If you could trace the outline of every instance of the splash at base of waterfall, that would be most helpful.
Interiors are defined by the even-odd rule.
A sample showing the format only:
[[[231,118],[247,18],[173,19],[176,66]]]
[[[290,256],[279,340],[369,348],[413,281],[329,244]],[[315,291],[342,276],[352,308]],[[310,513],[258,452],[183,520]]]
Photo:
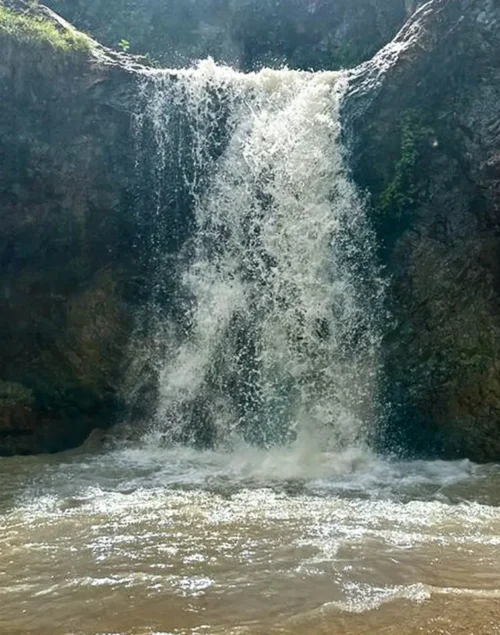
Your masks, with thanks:
[[[431,635],[498,635],[500,518],[500,471],[498,466],[477,466],[468,462],[389,462],[364,452],[318,453],[297,460],[294,449],[242,447],[228,453],[181,447],[165,450],[145,444],[94,455],[75,451],[64,455],[0,459],[0,632],[12,635],[98,635],[219,634],[282,634]]]

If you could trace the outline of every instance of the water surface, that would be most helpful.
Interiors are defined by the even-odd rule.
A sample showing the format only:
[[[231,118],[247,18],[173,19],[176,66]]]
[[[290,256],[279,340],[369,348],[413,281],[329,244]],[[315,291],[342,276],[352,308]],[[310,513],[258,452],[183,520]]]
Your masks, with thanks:
[[[477,466],[468,462],[399,462],[380,459],[361,449],[340,454],[306,453],[303,448],[262,451],[244,447],[228,452],[198,452],[188,449],[161,449],[145,445],[97,454],[77,452],[54,457],[0,459],[0,633],[12,635],[215,633],[455,634],[492,635],[500,632],[500,466]]]

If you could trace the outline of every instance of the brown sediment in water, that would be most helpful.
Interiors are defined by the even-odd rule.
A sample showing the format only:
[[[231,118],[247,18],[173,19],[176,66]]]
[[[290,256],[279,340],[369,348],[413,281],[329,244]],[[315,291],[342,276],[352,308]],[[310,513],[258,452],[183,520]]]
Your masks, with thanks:
[[[207,453],[135,450],[99,456],[74,455],[33,459],[8,459],[0,462],[0,632],[12,635],[124,634],[183,633],[294,634],[325,633],[367,635],[454,634],[494,635],[500,632],[500,511],[497,500],[500,475],[496,467],[481,468],[465,463],[413,463],[388,465],[369,457],[354,472],[308,479],[279,481],[279,469],[284,457],[276,456],[273,481],[259,472],[265,453],[235,456]]]

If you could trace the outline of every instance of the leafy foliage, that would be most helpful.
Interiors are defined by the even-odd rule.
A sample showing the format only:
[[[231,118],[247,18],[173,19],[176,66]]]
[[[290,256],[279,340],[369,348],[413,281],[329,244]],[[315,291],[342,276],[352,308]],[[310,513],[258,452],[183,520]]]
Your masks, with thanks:
[[[122,51],[126,52],[130,50],[131,45],[129,41],[125,39],[121,39],[119,43],[118,42],[118,46]]]
[[[418,174],[424,148],[424,142],[434,133],[431,128],[423,124],[421,114],[415,110],[408,110],[402,119],[400,155],[394,167],[393,177],[380,197],[379,211],[383,217],[400,218],[413,209],[417,201],[418,193]]]

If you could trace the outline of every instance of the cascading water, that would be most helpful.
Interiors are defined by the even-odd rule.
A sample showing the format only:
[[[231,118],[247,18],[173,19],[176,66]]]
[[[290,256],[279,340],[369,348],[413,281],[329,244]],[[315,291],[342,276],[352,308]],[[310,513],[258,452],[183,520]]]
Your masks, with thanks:
[[[465,461],[403,461],[376,456],[369,447],[377,425],[378,369],[384,290],[363,205],[345,169],[339,115],[346,78],[342,73],[307,73],[284,70],[245,75],[204,62],[192,70],[141,72],[136,121],[138,247],[149,293],[138,316],[129,386],[134,415],[150,422],[142,443],[131,442],[118,432],[106,450],[91,446],[54,456],[0,459],[0,632],[15,635],[119,634],[315,634],[400,635],[458,633],[499,635],[500,471],[497,465],[478,466]]]
[[[236,438],[267,447],[278,442],[312,443],[326,449],[340,449],[367,441],[374,428],[381,299],[384,291],[375,264],[373,241],[361,201],[345,168],[338,111],[347,77],[337,72],[313,73],[285,70],[243,74],[207,61],[188,71],[150,71],[143,77],[137,119],[138,156],[146,157],[154,176],[151,204],[151,297],[148,309],[155,347],[158,390],[153,429],[169,441],[211,445],[234,443]],[[180,226],[189,227],[189,236],[176,254],[167,245]],[[174,211],[178,200],[185,206]]]

